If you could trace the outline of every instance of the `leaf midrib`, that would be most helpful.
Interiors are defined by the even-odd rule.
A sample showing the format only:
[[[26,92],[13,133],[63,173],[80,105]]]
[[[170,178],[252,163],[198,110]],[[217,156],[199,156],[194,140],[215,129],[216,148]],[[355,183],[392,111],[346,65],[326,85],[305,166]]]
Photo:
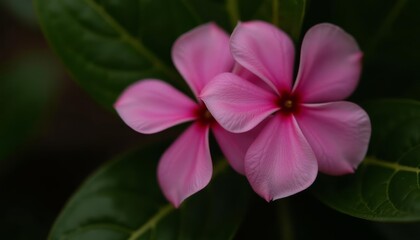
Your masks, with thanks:
[[[161,219],[169,214],[175,210],[175,209],[172,205],[168,204],[167,204],[156,213],[152,218],[131,234],[128,240],[135,240],[146,232],[150,229],[157,225],[160,220]]]
[[[102,17],[104,21],[108,23],[120,36],[121,40],[126,42],[134,48],[137,52],[141,54],[146,58],[154,65],[161,70],[167,75],[173,79],[177,79],[177,75],[172,69],[168,67],[157,57],[153,53],[147,49],[141,41],[133,36],[124,28],[107,12],[106,12],[104,8],[94,0],[84,0],[92,9],[94,11]]]
[[[156,226],[163,217],[165,217],[176,209],[170,204],[166,204],[168,205],[163,206],[157,213],[144,224],[140,226],[137,230],[133,231],[128,239],[129,240],[135,240],[145,233],[150,229],[151,229]],[[213,170],[213,174],[212,178],[216,177],[217,176],[223,172],[228,167],[227,160],[224,159],[215,164]]]
[[[420,168],[413,167],[401,165],[397,162],[389,162],[378,159],[374,157],[366,157],[364,161],[363,160],[363,164],[372,165],[378,166],[395,170],[396,171],[403,171],[417,173],[417,174],[420,173]]]

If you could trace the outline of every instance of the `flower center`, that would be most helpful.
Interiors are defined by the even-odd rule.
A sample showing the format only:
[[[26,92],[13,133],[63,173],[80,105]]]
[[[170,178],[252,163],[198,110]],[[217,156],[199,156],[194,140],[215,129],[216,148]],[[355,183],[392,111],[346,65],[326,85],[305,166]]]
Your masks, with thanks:
[[[284,108],[288,108],[289,109],[293,107],[293,101],[289,99],[285,101],[284,100],[283,106]]]
[[[215,120],[204,104],[201,104],[196,111],[197,120],[204,125],[208,125],[213,123]]]
[[[292,114],[292,113],[296,114],[299,110],[299,100],[297,95],[295,94],[293,94],[293,95],[288,92],[282,92],[278,101],[278,105],[280,108],[280,112],[284,114]]]

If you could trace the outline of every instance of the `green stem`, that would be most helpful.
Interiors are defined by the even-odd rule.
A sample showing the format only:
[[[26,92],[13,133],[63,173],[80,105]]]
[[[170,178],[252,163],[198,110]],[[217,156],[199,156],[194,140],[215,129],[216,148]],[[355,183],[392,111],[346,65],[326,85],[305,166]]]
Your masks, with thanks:
[[[293,225],[291,214],[291,208],[288,197],[280,200],[279,201],[277,205],[277,214],[279,218],[280,228],[280,235],[282,240],[294,240]]]
[[[234,28],[237,24],[239,20],[240,22],[240,14],[238,8],[238,4],[237,0],[227,0],[226,4],[226,8],[229,14],[230,19],[232,28]]]
[[[272,5],[272,22],[274,25],[279,27],[279,0],[273,0]]]
[[[213,177],[215,177],[220,174],[224,171],[225,171],[228,166],[228,164],[227,160],[223,159],[218,162],[218,163],[214,165],[213,173]]]

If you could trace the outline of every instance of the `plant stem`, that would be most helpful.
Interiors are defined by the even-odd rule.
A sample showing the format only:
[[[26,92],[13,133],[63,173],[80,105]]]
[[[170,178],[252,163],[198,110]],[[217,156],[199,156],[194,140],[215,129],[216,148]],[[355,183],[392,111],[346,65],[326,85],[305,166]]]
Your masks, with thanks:
[[[280,226],[279,230],[281,230],[279,234],[282,240],[293,240],[294,238],[293,227],[293,223],[291,213],[291,206],[288,198],[286,198],[279,201],[277,205],[277,213]]]

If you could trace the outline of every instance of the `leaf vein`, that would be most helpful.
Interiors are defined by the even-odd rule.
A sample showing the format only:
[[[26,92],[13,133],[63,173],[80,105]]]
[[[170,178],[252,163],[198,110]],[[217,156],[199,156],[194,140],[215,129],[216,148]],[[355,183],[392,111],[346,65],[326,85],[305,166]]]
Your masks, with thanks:
[[[397,208],[393,201],[391,199],[389,191],[390,189],[390,184],[398,172],[398,170],[395,170],[391,175],[388,181],[387,180],[386,192],[385,190],[387,200],[389,201],[391,207],[395,209],[394,210],[402,212],[401,210]]]
[[[155,226],[160,220],[161,219],[176,209],[171,205],[169,203],[162,208],[151,218],[148,221],[135,231],[133,231],[128,239],[129,240],[135,240],[150,229],[153,229]]]
[[[166,74],[176,80],[176,73],[172,72],[174,71],[168,67],[157,57],[144,46],[140,39],[134,37],[127,31],[99,4],[94,0],[84,0],[87,4],[107,22],[119,35],[120,33],[121,40],[126,42],[134,48],[137,52],[141,54],[150,61],[154,65],[158,68],[165,72]]]
[[[416,173],[420,173],[420,168],[413,167],[409,166],[400,165],[399,163],[395,162],[388,162],[381,160],[378,159],[374,157],[367,157],[363,162],[363,164],[372,165],[378,166],[395,170],[396,171],[404,171]]]
[[[359,185],[359,191],[357,191],[361,202],[371,213],[374,213],[374,210],[370,207],[363,194],[362,189],[362,187],[360,183]],[[364,173],[366,170],[366,166],[364,166],[361,170],[363,174],[361,175],[364,175]]]
[[[135,240],[137,239],[149,230],[151,229],[153,230],[161,219],[169,214],[175,210],[175,208],[170,204],[168,204],[164,206],[144,224],[140,226],[137,230],[133,231],[128,239],[129,240]],[[220,174],[225,170],[226,170],[228,166],[227,161],[222,160],[214,166],[213,177],[213,178]]]

